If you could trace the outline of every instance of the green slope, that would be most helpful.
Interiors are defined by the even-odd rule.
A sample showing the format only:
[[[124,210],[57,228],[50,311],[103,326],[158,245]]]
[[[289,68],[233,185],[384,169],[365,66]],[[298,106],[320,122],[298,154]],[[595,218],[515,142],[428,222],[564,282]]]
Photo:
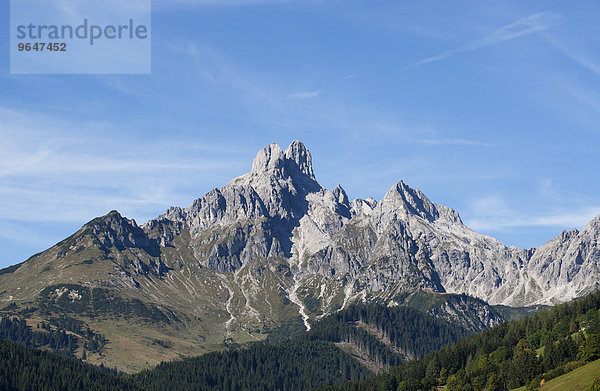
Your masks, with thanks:
[[[595,361],[594,361],[561,376],[555,378],[547,382],[538,389],[541,391],[561,391],[565,390],[574,391],[588,391],[595,377],[600,377],[600,359]],[[512,390],[515,391],[525,391],[526,387],[525,386]]]
[[[551,380],[544,384],[540,389],[542,391],[559,391],[563,390],[578,391],[588,391],[593,382],[594,377],[600,377],[600,359],[590,363],[571,372]]]

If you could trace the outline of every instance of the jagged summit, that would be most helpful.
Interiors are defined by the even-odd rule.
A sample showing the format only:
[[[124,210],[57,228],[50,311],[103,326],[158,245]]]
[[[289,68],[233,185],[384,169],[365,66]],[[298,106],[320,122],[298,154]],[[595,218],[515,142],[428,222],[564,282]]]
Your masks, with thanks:
[[[264,172],[271,171],[278,171],[283,169],[284,165],[285,157],[283,152],[280,146],[275,143],[266,146],[261,150],[257,154],[253,162],[252,167],[252,173],[260,174]]]
[[[295,169],[297,168],[300,172],[312,179],[315,179],[312,166],[312,161],[310,152],[309,152],[301,141],[295,140],[288,147],[285,152],[285,156],[288,162],[292,162],[296,164],[290,164],[290,168]]]
[[[78,231],[79,235],[75,234],[75,241],[79,242],[83,240],[85,236],[91,236],[101,247],[106,252],[112,247],[122,250],[126,248],[139,248],[154,256],[160,253],[159,245],[148,238],[142,228],[138,227],[136,220],[124,218],[118,211],[114,210],[105,215],[94,219],[84,225],[80,231]]]
[[[332,192],[337,202],[344,205],[349,205],[349,200],[347,195],[345,191],[339,183],[334,189]]]
[[[291,176],[304,175],[313,180],[315,179],[312,167],[312,161],[310,153],[301,141],[296,140],[292,142],[284,152],[278,144],[274,143],[266,146],[258,152],[253,162],[252,167],[251,174],[258,175],[266,173],[280,176]]]
[[[280,193],[289,193],[292,199],[299,195],[302,199],[309,193],[333,194],[327,198],[331,209],[336,211],[341,217],[348,218],[361,213],[370,214],[377,204],[383,212],[401,213],[417,216],[431,222],[441,218],[451,223],[461,223],[458,213],[444,206],[433,204],[421,191],[413,189],[401,180],[389,189],[384,198],[379,204],[372,197],[350,201],[344,189],[339,185],[330,192],[322,187],[316,180],[312,167],[312,158],[310,152],[301,141],[297,140],[292,142],[284,152],[276,142],[266,146],[258,152],[253,162],[251,172],[231,181],[229,185],[251,187],[260,196],[268,210],[276,210],[281,214],[281,208],[273,207],[273,203],[280,203],[284,200],[280,196],[285,197]]]
[[[588,225],[588,226],[593,227],[600,228],[600,215],[598,215],[592,219]]]
[[[304,278],[323,279],[329,284],[335,284],[331,274],[344,276],[345,302],[361,295],[388,289],[393,286],[398,291],[423,288],[440,291],[470,294],[496,304],[522,305],[559,302],[568,297],[576,297],[581,290],[581,283],[574,288],[549,289],[553,275],[545,265],[543,273],[532,269],[535,250],[508,248],[495,239],[477,233],[464,226],[458,213],[450,208],[433,202],[421,192],[400,181],[391,187],[380,202],[371,198],[350,200],[340,184],[330,191],[319,185],[314,176],[310,153],[300,141],[295,141],[284,151],[276,144],[271,144],[259,151],[253,163],[251,172],[235,179],[222,188],[213,190],[186,209],[175,209],[163,217],[189,226],[192,235],[205,235],[215,227],[221,231],[232,224],[251,224],[253,228],[243,234],[237,233],[233,242],[227,245],[223,242],[208,252],[194,250],[199,263],[225,271],[234,271],[252,263],[254,258],[278,256],[287,259],[295,272],[295,289]],[[534,261],[540,265],[554,262],[556,256],[545,251],[547,247],[555,248],[560,243],[592,240],[599,230],[585,229],[586,236],[576,233],[554,239],[536,253],[546,261]],[[577,271],[596,267],[598,253],[584,251],[575,264],[587,263],[589,267],[571,267],[566,285],[571,284]],[[293,291],[287,291],[291,299],[300,306],[302,302]],[[266,219],[267,226],[256,227],[256,219]],[[545,285],[541,286],[537,275],[542,276]],[[562,252],[562,257],[570,257],[570,253]],[[210,236],[213,242],[219,236]]]
[[[84,225],[92,227],[98,224],[106,224],[110,225],[114,227],[123,225],[124,224],[130,224],[135,227],[137,227],[137,223],[133,220],[128,219],[120,214],[117,210],[113,210],[103,216],[98,217],[92,220]]]
[[[459,214],[455,211],[445,206],[433,203],[421,191],[411,188],[401,180],[390,188],[380,203],[380,207],[393,211],[395,213],[403,212],[408,215],[413,215],[418,216],[429,222],[433,222],[441,218],[451,223],[462,224]]]

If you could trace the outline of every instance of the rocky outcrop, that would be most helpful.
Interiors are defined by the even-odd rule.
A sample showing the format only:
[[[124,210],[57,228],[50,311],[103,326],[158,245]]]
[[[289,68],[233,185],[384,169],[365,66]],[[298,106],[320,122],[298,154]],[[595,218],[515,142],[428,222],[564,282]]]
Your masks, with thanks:
[[[148,238],[143,229],[139,228],[135,220],[130,220],[123,217],[118,212],[113,210],[105,216],[93,220],[84,226],[84,231],[95,238],[103,249],[107,252],[114,247],[121,251],[127,248],[138,248],[143,250],[152,256],[157,256],[160,252],[159,243],[155,240]]]

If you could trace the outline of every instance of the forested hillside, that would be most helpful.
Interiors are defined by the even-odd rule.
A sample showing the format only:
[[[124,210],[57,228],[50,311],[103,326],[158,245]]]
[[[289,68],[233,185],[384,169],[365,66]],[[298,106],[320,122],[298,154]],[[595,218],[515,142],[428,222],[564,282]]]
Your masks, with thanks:
[[[214,352],[198,357],[174,362],[164,363],[151,370],[147,370],[133,376],[136,383],[146,390],[163,390],[167,389],[190,390],[300,390],[313,388],[323,384],[335,384],[350,379],[358,379],[367,375],[368,371],[356,361],[330,343],[319,341],[294,340],[277,346],[263,343],[245,349],[223,352]]]
[[[356,304],[315,324],[308,333],[288,341],[277,343],[259,343],[243,349],[209,354],[176,362],[164,363],[153,369],[145,371],[133,376],[142,388],[152,390],[161,390],[170,385],[177,389],[240,390],[303,390],[327,384],[338,384],[346,380],[363,378],[372,373],[354,359],[353,355],[371,369],[383,369],[412,357],[419,357],[446,344],[454,342],[465,335],[466,331],[445,321],[431,317],[409,307],[388,308],[384,306]]]
[[[468,333],[443,320],[433,318],[412,308],[356,304],[317,323],[310,331],[287,341],[259,343],[245,347],[162,364],[151,370],[146,370],[134,375],[123,375],[81,363],[76,359],[29,348],[7,341],[2,341],[1,367],[2,389],[129,389],[162,390],[168,388],[182,390],[301,390],[319,387],[334,390],[428,390],[438,385],[445,385],[447,390],[499,390],[527,385],[532,388],[594,360],[600,358],[600,292],[574,302],[541,312],[530,318],[509,322],[465,339],[459,340]],[[2,322],[4,332],[17,332],[26,341],[33,338],[17,320]],[[391,365],[413,357],[422,357],[427,351],[458,341],[420,358],[389,369]],[[373,369],[386,373],[373,377]]]
[[[408,359],[419,358],[430,352],[438,349],[444,345],[454,343],[470,333],[466,330],[445,320],[432,317],[410,307],[401,307],[391,308],[379,305],[355,304],[340,312],[330,316],[314,325],[305,337],[311,340],[321,340],[349,344],[355,347],[365,357],[385,367],[399,364]]]
[[[126,378],[143,389],[160,390],[170,385],[176,389],[207,389],[211,390],[232,389],[265,390],[274,389],[301,390],[319,386],[340,384],[345,381],[361,379],[415,357],[420,357],[446,344],[455,342],[470,333],[460,325],[436,318],[410,307],[390,307],[374,304],[355,304],[314,324],[311,330],[291,338],[284,338],[287,329],[280,330],[277,337],[265,343],[257,343],[244,347],[229,346],[230,350],[216,352],[193,358],[164,363],[151,370],[147,370]],[[64,355],[71,355],[78,347],[78,340],[73,335],[85,334],[82,325],[69,318],[55,318],[52,325],[44,324],[32,328],[17,316],[2,318],[0,329],[3,337],[10,338],[27,345],[52,349]],[[123,381],[124,377],[120,377],[114,381]],[[60,365],[71,362],[58,361]]]
[[[445,385],[447,390],[502,390],[526,385],[531,389],[536,389],[540,384],[594,360],[600,358],[600,291],[586,297],[539,313],[529,318],[506,323],[461,341],[453,346],[444,347],[420,360],[411,361],[392,369],[389,373],[356,382],[351,382],[334,389],[345,390],[429,390],[436,385]]]
[[[45,391],[58,390],[65,391],[74,390],[115,391],[142,390],[131,381],[124,377],[110,372],[102,368],[83,363],[75,358],[62,356],[55,353],[23,346],[22,344],[0,339],[0,389],[8,391],[18,390]]]
[[[91,352],[100,353],[105,345],[106,341],[103,335],[94,332],[84,325],[81,321],[65,316],[50,318],[50,322],[43,321],[37,324],[36,328],[27,325],[26,321],[16,316],[4,316],[0,318],[0,337],[32,347],[42,347],[67,356],[74,356],[78,349],[82,351],[82,356],[85,360],[86,352]]]

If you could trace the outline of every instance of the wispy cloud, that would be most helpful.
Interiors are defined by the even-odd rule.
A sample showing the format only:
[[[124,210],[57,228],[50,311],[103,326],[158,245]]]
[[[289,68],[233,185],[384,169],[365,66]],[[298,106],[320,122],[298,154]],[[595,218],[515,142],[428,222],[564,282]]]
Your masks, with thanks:
[[[424,59],[415,64],[420,65],[438,61],[464,53],[476,50],[488,46],[497,44],[523,36],[546,30],[553,26],[557,21],[558,15],[549,11],[544,11],[526,17],[504,26],[496,30],[491,34],[483,38],[470,43],[462,47],[443,52],[435,56]]]
[[[538,227],[581,228],[591,221],[595,216],[600,215],[600,205],[574,199],[570,206],[565,207],[564,203],[556,202],[563,205],[547,211],[538,211],[522,210],[514,206],[504,197],[497,195],[489,195],[472,202],[471,207],[472,218],[466,220],[466,224],[475,230],[492,232],[509,231],[524,227]],[[543,195],[548,193],[548,183],[544,180],[541,185],[540,203],[545,204]],[[556,191],[551,191],[550,197],[556,201],[557,195]]]
[[[115,90],[124,94],[144,98],[158,98],[160,97],[156,92],[149,89],[133,83],[129,79],[121,77],[111,76],[107,76],[104,80],[105,84]]]
[[[204,5],[227,6],[229,7],[234,6],[247,6],[259,4],[277,4],[290,2],[287,0],[182,0],[170,1],[156,0],[157,5],[163,5],[163,3],[187,3],[195,5]]]
[[[54,239],[48,235],[43,236],[31,229],[28,229],[19,224],[9,224],[3,221],[0,225],[0,238],[8,239],[8,240],[22,244],[45,246]]]
[[[289,99],[309,99],[317,97],[321,94],[320,93],[319,89],[314,91],[301,92],[297,93],[291,94],[286,97]]]
[[[208,44],[191,42],[176,46],[171,46],[172,50],[185,58],[183,72],[186,76],[186,82],[191,83],[208,84],[212,87],[216,87],[220,93],[233,95],[235,99],[241,99],[245,104],[260,107],[260,113],[279,110],[290,89],[284,93],[282,90],[288,86],[281,86],[269,80],[269,76],[261,73],[250,71],[245,67],[233,60],[221,51]]]
[[[600,64],[596,61],[598,60],[593,58],[588,54],[584,53],[575,49],[570,45],[564,43],[558,39],[547,39],[551,44],[561,52],[573,61],[579,65],[596,74],[596,75],[600,75]]]
[[[478,218],[467,220],[466,224],[474,230],[485,231],[496,231],[510,230],[523,227],[542,227],[575,228],[575,227],[582,228],[595,217],[600,214],[600,206],[578,209],[570,212],[529,216],[510,216],[500,217]]]
[[[141,221],[155,216],[173,204],[184,206],[211,188],[245,172],[249,163],[230,145],[222,146],[182,139],[168,142],[153,139],[135,138],[129,139],[109,123],[69,122],[33,112],[20,112],[0,107],[0,162],[0,219],[11,219],[17,221],[84,221],[115,208]]]

